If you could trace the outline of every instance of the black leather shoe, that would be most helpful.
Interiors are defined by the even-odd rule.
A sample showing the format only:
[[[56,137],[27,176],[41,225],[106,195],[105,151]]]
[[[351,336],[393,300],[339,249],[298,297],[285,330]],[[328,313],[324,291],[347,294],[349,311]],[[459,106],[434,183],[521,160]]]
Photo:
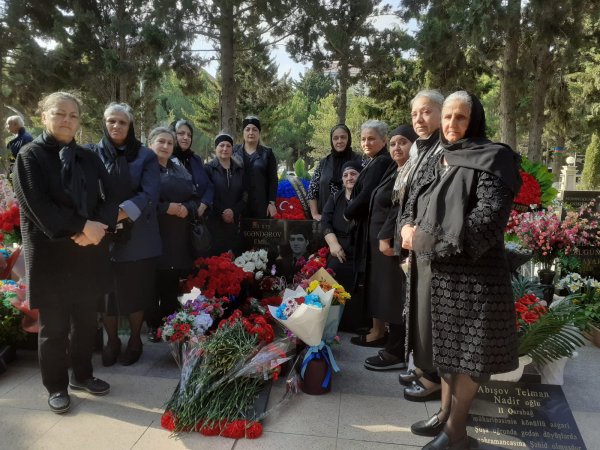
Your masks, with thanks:
[[[91,394],[100,396],[109,393],[110,389],[110,385],[106,382],[100,379],[93,377],[87,379],[83,381],[78,381],[72,376],[69,384],[70,388],[74,390],[80,390],[85,391]]]
[[[114,347],[110,345],[106,345],[103,349],[102,354],[102,360],[103,366],[108,367],[113,365],[116,363],[120,353],[121,353],[121,348],[122,344],[119,338],[118,341],[118,346]]]
[[[403,372],[399,374],[399,383],[404,386],[409,386],[413,383],[411,382],[418,380],[420,377],[417,373],[415,369],[410,369],[410,370]]]
[[[387,342],[388,337],[388,333],[386,332],[383,337],[372,341],[367,341],[367,335],[361,335],[352,337],[350,340],[351,343],[358,346],[380,348],[385,346]]]
[[[404,398],[409,401],[422,402],[433,400],[441,400],[441,386],[442,385],[438,384],[428,389],[424,387],[420,380],[418,380],[413,382],[410,386],[404,389]]]
[[[364,366],[369,370],[381,371],[397,369],[402,369],[406,368],[406,362],[401,358],[391,355],[381,349],[376,356],[369,357],[365,361]]]
[[[451,444],[448,436],[445,432],[441,432],[435,439],[431,441],[422,448],[422,450],[469,450],[477,448],[477,442],[475,439],[471,439],[468,435],[465,436],[460,440],[452,444]]]
[[[435,414],[428,419],[416,422],[411,427],[411,432],[416,435],[423,436],[434,437],[441,433],[445,424],[446,423],[439,420],[438,415],[442,411],[437,411],[439,412]]]
[[[51,411],[58,414],[62,414],[67,412],[70,408],[70,398],[67,391],[59,391],[49,395],[48,402]]]
[[[119,360],[122,366],[127,366],[132,365],[138,361],[143,351],[143,348],[137,349],[132,349],[131,347],[127,347],[125,351],[121,356]]]

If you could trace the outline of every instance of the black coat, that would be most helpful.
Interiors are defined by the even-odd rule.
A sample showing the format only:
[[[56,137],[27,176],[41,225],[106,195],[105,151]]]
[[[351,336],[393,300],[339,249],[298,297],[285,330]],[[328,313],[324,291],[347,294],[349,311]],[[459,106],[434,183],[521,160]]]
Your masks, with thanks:
[[[392,193],[397,174],[397,165],[393,160],[378,186],[373,190],[369,211],[369,219],[366,273],[365,285],[366,297],[369,309],[373,317],[394,324],[401,324],[405,300],[405,276],[400,267],[400,261],[398,256],[385,256],[379,249],[379,241],[382,230],[391,209],[398,209],[392,203]]]
[[[276,198],[278,181],[277,172],[277,164],[276,159],[271,148],[259,144],[254,154],[248,155],[244,150],[243,144],[237,144],[234,148],[234,157],[238,163],[243,165],[248,182],[248,197],[246,209],[244,213],[244,217],[260,219],[267,218],[267,207],[270,202],[275,202]]]
[[[114,290],[108,247],[108,237],[104,238],[99,245],[79,246],[72,240],[72,236],[82,231],[87,220],[99,221],[114,229],[116,222],[118,207],[112,182],[100,159],[93,152],[82,147],[76,147],[76,158],[79,168],[83,171],[86,183],[88,217],[81,216],[61,182],[61,161],[59,157],[60,146],[46,144],[40,136],[18,152],[14,169],[14,188],[21,210],[21,226],[26,267],[27,295],[32,308],[58,306],[77,302],[81,297],[81,292],[86,292],[85,298],[93,298]]]
[[[201,202],[201,197],[197,195],[192,177],[182,165],[176,164],[173,160],[169,160],[166,167],[160,167],[160,197],[158,205],[158,221],[162,244],[162,254],[159,260],[159,269],[173,269],[190,270],[192,266],[191,223]],[[168,207],[171,202],[184,204],[189,214],[184,218],[167,214]]]
[[[248,193],[244,169],[235,160],[231,158],[231,167],[227,171],[216,158],[205,166],[208,176],[214,187],[214,195],[213,206],[208,217],[208,225],[212,238],[212,254],[218,254],[230,250],[240,253],[242,244],[239,229],[239,220],[247,205]],[[225,209],[231,209],[234,213],[234,223],[228,224],[223,221],[222,214]]]
[[[362,170],[353,189],[351,199],[345,211],[345,217],[354,222],[355,226],[354,238],[356,270],[365,273],[367,252],[366,241],[368,230],[369,207],[372,193],[381,181],[383,176],[390,165],[393,161],[386,147],[385,147],[372,158]]]

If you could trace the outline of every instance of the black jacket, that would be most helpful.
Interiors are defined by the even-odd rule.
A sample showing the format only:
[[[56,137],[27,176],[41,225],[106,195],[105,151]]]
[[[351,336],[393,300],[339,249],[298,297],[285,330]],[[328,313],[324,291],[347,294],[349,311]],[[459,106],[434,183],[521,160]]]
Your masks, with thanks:
[[[256,218],[261,219],[267,217],[267,207],[270,202],[275,202],[276,198],[278,181],[277,172],[277,164],[276,159],[271,148],[259,144],[256,151],[252,156],[245,153],[243,144],[237,144],[234,148],[234,158],[238,164],[243,165],[248,181],[248,198],[246,210],[244,216],[250,218]]]

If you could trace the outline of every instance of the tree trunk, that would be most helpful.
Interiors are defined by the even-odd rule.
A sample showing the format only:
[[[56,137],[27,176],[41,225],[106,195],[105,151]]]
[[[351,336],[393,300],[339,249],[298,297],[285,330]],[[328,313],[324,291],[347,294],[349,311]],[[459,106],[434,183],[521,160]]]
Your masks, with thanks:
[[[535,76],[532,96],[531,117],[529,133],[527,157],[533,162],[542,162],[542,154],[541,139],[545,123],[545,100],[552,75],[551,67],[552,59],[552,55],[550,52],[550,43],[551,39],[546,38],[536,46],[536,52],[534,55]]]
[[[518,54],[521,30],[521,0],[509,0],[506,9],[506,27],[505,46],[503,56],[503,62],[500,75],[501,83],[500,113],[501,119],[501,141],[509,145],[518,152],[517,141],[516,111],[517,103],[518,67]]]
[[[233,2],[230,0],[225,0],[220,3],[220,8],[221,14],[219,28],[221,86],[221,129],[235,137],[236,127],[236,87],[234,75],[234,65],[235,61],[234,46],[234,13]]]
[[[117,21],[119,25],[117,33],[118,33],[117,40],[117,52],[119,60],[117,71],[117,86],[118,90],[116,93],[117,102],[127,102],[128,95],[127,84],[127,72],[124,66],[128,60],[127,55],[127,47],[125,35],[125,32],[122,27],[124,21],[126,16],[125,0],[119,0],[117,7]]]
[[[339,74],[338,72],[339,89],[337,102],[336,109],[338,119],[338,123],[345,123],[346,118],[347,106],[347,93],[349,86],[350,82],[349,77],[349,66],[348,61],[345,57],[339,61]]]
[[[560,175],[561,170],[563,165],[565,165],[566,154],[565,145],[566,140],[565,135],[561,133],[557,139],[556,146],[563,150],[553,153],[552,167],[552,171],[553,177],[555,181],[559,181]]]

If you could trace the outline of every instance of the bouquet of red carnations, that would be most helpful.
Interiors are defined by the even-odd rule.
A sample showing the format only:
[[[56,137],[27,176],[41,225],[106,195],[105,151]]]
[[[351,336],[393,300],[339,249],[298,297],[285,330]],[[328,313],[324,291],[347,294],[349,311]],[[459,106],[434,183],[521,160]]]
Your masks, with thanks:
[[[240,295],[242,284],[245,282],[251,281],[254,277],[252,272],[247,272],[242,268],[237,266],[233,261],[233,255],[230,253],[224,253],[220,255],[206,258],[199,258],[195,263],[194,274],[189,277],[186,282],[186,287],[190,290],[195,287],[199,288],[204,296],[208,298],[236,296]]]

